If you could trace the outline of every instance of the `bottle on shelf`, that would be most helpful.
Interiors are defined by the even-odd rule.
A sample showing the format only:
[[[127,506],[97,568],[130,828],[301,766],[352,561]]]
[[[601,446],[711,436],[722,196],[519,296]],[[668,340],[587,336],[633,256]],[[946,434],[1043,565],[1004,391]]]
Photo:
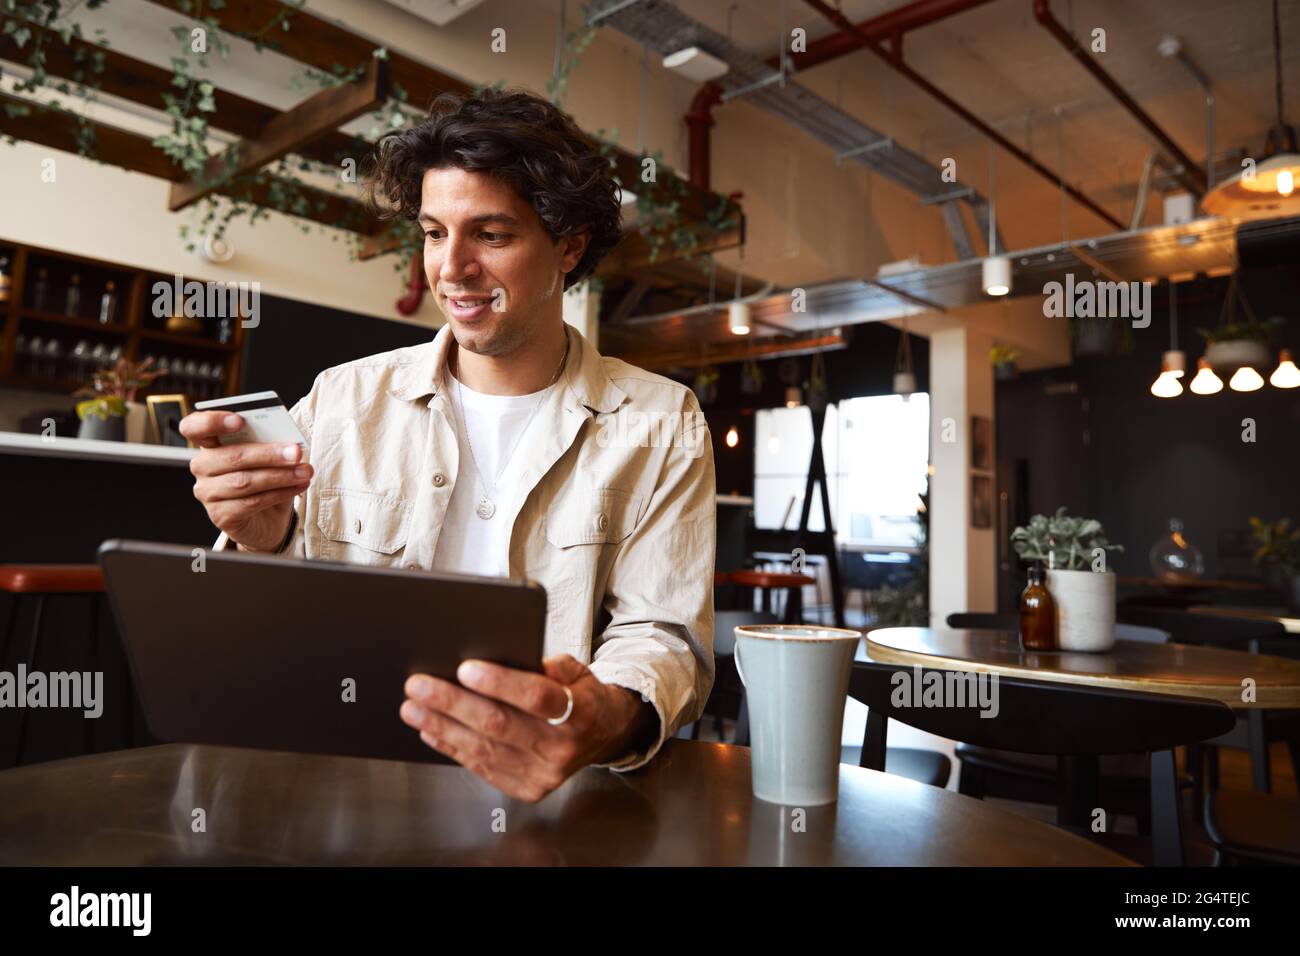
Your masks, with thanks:
[[[91,350],[90,343],[85,339],[81,339],[76,343],[70,356],[70,360],[74,377],[79,385],[84,384],[88,381],[88,366],[90,362]]]
[[[11,279],[9,261],[8,257],[4,254],[0,254],[0,305],[9,301],[11,293]]]
[[[115,284],[111,279],[105,283],[105,290],[100,300],[100,306],[98,318],[99,323],[105,325],[112,324],[116,321],[118,300]]]
[[[63,377],[63,345],[57,338],[50,338],[46,345],[45,352],[45,363],[44,376],[55,380]]]
[[[50,290],[48,276],[48,269],[40,268],[33,286],[32,297],[32,308],[39,311],[48,311],[50,307]]]
[[[41,376],[45,345],[44,340],[38,336],[33,336],[27,340],[27,353],[26,370],[27,374],[37,377]]]
[[[65,299],[64,314],[71,317],[77,316],[80,309],[80,275],[75,273],[71,276]]]
[[[1030,567],[1027,586],[1021,595],[1020,604],[1020,637],[1023,650],[1057,650],[1056,617],[1055,602],[1045,584],[1045,573],[1040,563],[1035,563]]]

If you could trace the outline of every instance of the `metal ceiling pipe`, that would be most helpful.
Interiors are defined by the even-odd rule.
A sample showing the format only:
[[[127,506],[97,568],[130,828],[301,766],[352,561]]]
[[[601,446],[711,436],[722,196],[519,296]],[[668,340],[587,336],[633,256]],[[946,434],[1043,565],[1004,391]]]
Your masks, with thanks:
[[[688,130],[689,162],[689,183],[703,189],[709,189],[711,162],[710,129],[714,124],[711,109],[721,101],[721,89],[712,83],[706,83],[697,93],[684,117]]]
[[[1034,12],[1037,20],[1161,145],[1182,168],[1176,175],[1198,198],[1205,193],[1206,175],[1200,168],[1109,74],[1105,72],[1069,32],[1053,16],[1050,10],[1049,0],[1034,0]]]
[[[1176,36],[1168,35],[1160,40],[1156,48],[1164,56],[1177,58],[1188,70],[1201,86],[1206,96],[1207,108],[1207,136],[1206,187],[1207,191],[1213,189],[1215,182],[1215,148],[1214,144],[1215,122],[1214,114],[1215,98],[1209,79],[1185,51],[1181,42]]]
[[[1060,189],[1077,202],[1117,229],[1125,229],[1123,223],[1082,192],[1065,182],[1061,177],[972,113],[906,64],[901,57],[901,37],[897,38],[891,49],[887,50],[876,40],[864,36],[864,46],[876,54],[897,72],[925,91],[1001,147]],[[821,0],[803,0],[844,31],[857,32],[857,26]]]
[[[933,23],[951,16],[985,4],[992,0],[915,0],[903,6],[856,24],[857,33],[844,31],[810,42],[805,53],[790,53],[790,60],[796,69],[802,70],[856,51],[867,45],[864,37],[876,40],[884,40]]]

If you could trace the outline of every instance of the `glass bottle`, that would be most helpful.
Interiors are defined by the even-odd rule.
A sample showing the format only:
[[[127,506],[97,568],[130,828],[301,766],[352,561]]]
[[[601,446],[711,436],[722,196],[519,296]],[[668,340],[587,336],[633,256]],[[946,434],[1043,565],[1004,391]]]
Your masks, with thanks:
[[[114,281],[106,281],[105,289],[100,301],[100,308],[98,320],[100,324],[108,325],[116,321],[117,304],[118,300]]]
[[[1183,533],[1183,524],[1178,518],[1171,518],[1168,523],[1168,533],[1154,544],[1149,553],[1150,564],[1156,577],[1162,580],[1176,581],[1199,578],[1204,574],[1205,566],[1202,552],[1187,540]]]
[[[66,293],[64,313],[68,316],[74,317],[78,314],[80,306],[80,275],[74,273],[71,277],[69,286]]]
[[[37,277],[32,289],[32,309],[39,311],[49,311],[49,285],[47,268],[40,268],[37,273]]]
[[[1029,570],[1028,583],[1020,598],[1020,637],[1023,650],[1055,650],[1057,646],[1055,603],[1045,584],[1045,572],[1040,564],[1035,563]]]
[[[9,261],[8,257],[4,255],[0,255],[0,304],[8,302],[10,298],[11,290],[11,278],[9,268]]]

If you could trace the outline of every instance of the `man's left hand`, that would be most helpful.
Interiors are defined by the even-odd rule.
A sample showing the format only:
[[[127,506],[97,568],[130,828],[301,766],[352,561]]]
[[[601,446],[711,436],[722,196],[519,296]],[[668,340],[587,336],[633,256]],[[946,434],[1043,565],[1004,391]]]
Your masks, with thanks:
[[[424,743],[449,756],[506,794],[532,803],[541,800],[577,770],[589,764],[608,762],[622,756],[645,730],[653,711],[633,691],[600,681],[586,666],[568,654],[544,659],[542,675],[481,661],[463,661],[456,675],[462,686],[424,674],[413,674],[405,684],[406,701],[401,705],[401,720],[418,730]],[[551,725],[547,718],[559,718],[568,708],[566,686],[573,696],[572,712],[563,724]]]

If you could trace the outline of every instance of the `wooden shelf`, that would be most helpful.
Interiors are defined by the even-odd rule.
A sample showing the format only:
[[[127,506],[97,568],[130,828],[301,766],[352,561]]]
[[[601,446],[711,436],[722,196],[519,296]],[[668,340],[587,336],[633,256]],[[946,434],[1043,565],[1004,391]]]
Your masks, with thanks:
[[[139,335],[141,339],[164,342],[225,352],[233,352],[237,347],[233,342],[222,343],[213,339],[159,330],[141,329]]]
[[[136,361],[151,353],[167,352],[167,346],[194,351],[191,358],[219,365],[225,373],[219,389],[224,394],[237,394],[241,381],[243,328],[241,323],[234,324],[232,341],[223,343],[209,337],[145,327],[151,321],[148,290],[157,272],[69,254],[0,238],[0,247],[9,253],[11,282],[10,299],[0,304],[0,385],[68,395],[80,384],[62,377],[50,378],[25,373],[26,356],[17,354],[16,341],[19,334],[46,336],[46,330],[32,328],[36,323],[103,336],[111,345],[122,345],[124,357]],[[103,325],[93,318],[68,315],[25,307],[34,266],[52,263],[77,264],[107,275],[118,283],[117,321]],[[85,300],[86,307],[98,307],[99,297]],[[48,334],[58,335],[54,327]]]
[[[121,335],[127,335],[130,331],[128,327],[119,323],[101,324],[97,320],[76,316],[48,312],[27,308],[19,308],[18,313],[20,318],[33,320],[92,331]]]

